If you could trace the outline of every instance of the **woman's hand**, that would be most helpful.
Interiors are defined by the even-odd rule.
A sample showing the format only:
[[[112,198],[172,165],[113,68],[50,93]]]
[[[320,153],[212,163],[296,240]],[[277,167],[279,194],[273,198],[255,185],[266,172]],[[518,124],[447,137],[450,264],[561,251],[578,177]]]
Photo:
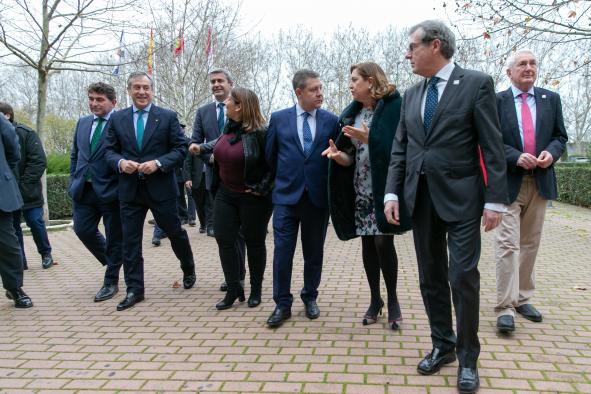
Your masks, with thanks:
[[[321,155],[328,158],[333,160],[339,164],[346,167],[351,165],[353,161],[353,158],[344,152],[338,150],[332,139],[329,139],[329,147],[322,152]]]
[[[346,136],[350,138],[354,138],[363,143],[366,144],[368,143],[369,130],[366,123],[362,122],[361,128],[356,128],[352,126],[347,126],[343,127],[342,131]]]

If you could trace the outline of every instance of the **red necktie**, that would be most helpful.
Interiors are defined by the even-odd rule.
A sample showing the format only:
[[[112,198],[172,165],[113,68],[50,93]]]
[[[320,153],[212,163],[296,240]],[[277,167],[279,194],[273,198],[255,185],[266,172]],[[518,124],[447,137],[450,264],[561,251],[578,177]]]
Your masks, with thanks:
[[[524,152],[532,155],[537,157],[536,151],[535,130],[530,109],[527,102],[528,93],[521,93],[522,101],[521,112],[522,122],[523,142]]]

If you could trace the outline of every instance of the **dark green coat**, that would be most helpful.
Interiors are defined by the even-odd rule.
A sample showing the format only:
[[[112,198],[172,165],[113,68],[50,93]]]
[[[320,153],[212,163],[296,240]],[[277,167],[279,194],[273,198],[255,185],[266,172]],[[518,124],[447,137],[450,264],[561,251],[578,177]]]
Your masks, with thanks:
[[[21,154],[21,159],[14,170],[15,175],[24,203],[22,210],[26,210],[43,206],[43,196],[42,191],[41,178],[47,166],[46,156],[40,139],[36,132],[25,126],[15,122],[13,125],[18,136]]]
[[[401,223],[398,227],[387,223],[384,213],[384,205],[383,200],[392,144],[399,121],[401,104],[401,95],[396,91],[377,102],[371,124],[368,144],[375,212],[379,230],[386,234],[405,232],[411,228],[409,216],[401,198]],[[354,217],[355,203],[355,192],[353,182],[356,161],[350,167],[344,167],[331,160],[329,166],[328,186],[329,190],[329,204],[332,224],[340,240],[347,240],[357,237]],[[353,125],[357,114],[362,110],[362,104],[354,100],[343,112],[339,119],[339,127],[341,131],[335,143],[339,150],[354,153],[354,148],[350,139],[342,133],[342,128],[347,125]]]

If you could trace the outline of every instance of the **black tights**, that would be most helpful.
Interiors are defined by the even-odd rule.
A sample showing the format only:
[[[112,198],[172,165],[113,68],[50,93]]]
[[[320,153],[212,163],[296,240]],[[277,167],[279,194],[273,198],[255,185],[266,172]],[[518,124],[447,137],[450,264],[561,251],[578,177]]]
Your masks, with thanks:
[[[398,303],[396,292],[397,280],[398,261],[393,239],[393,235],[377,235],[373,236],[362,236],[362,256],[364,266],[370,289],[372,303],[379,303],[381,299],[380,290],[380,268],[384,279],[387,291],[388,303],[393,305]]]

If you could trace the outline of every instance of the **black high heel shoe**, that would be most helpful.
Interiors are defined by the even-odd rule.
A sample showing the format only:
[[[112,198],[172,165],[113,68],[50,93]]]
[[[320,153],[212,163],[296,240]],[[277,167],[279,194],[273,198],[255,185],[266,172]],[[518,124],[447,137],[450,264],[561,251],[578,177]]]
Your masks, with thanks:
[[[390,329],[395,330],[399,330],[402,322],[403,321],[399,304],[396,300],[396,302],[388,302],[388,325]]]
[[[382,315],[382,311],[384,304],[383,300],[381,299],[376,303],[372,302],[369,307],[364,316],[362,323],[364,325],[369,325],[374,324],[376,323],[378,319],[378,315]]]
[[[251,292],[248,299],[248,307],[252,308],[257,306],[260,305],[261,301],[261,295],[262,291],[261,287],[256,286],[258,287],[251,287]]]
[[[225,296],[223,300],[216,304],[216,309],[221,310],[229,309],[234,303],[237,299],[241,302],[245,301],[244,289],[240,285],[234,286],[236,285],[229,285]]]

